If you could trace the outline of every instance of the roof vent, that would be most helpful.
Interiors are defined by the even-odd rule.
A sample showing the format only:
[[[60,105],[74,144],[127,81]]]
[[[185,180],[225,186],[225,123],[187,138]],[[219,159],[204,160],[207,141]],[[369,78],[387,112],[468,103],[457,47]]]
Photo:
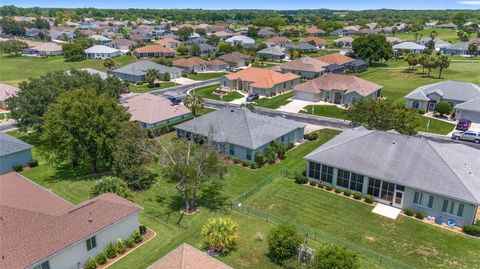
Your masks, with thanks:
[[[396,144],[396,141],[394,140],[393,139],[392,144]]]
[[[236,111],[235,110],[234,107],[231,107],[230,110],[232,112]]]

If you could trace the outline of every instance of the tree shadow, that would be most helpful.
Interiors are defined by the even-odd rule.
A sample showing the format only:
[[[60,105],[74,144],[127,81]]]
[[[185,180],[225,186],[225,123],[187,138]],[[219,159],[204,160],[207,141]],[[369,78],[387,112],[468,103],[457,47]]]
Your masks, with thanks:
[[[388,67],[388,64],[380,62],[374,62],[369,66],[372,67]]]
[[[223,182],[217,180],[213,180],[206,183],[202,188],[200,194],[198,198],[198,204],[210,210],[217,211],[215,210],[224,209],[228,202],[228,198],[222,191],[224,186]]]

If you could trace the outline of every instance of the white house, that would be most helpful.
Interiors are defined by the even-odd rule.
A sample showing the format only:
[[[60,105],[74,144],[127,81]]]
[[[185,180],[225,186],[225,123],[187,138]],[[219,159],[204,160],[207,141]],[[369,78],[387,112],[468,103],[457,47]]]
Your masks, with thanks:
[[[120,55],[121,55],[121,51],[117,49],[109,47],[102,45],[95,45],[85,50],[84,51],[87,56],[87,58],[98,59],[103,59],[116,57]]]
[[[53,269],[81,269],[90,257],[95,257],[107,247],[110,242],[115,242],[119,239],[126,240],[139,229],[138,215],[142,208],[131,202],[111,193],[106,193],[77,205],[73,205],[40,186],[17,173],[11,172],[0,177],[0,189],[3,193],[0,197],[1,226],[2,231],[0,245],[2,252],[2,258],[0,262],[0,268]]]
[[[224,41],[232,45],[235,45],[239,44],[243,46],[244,45],[251,45],[255,44],[255,40],[249,37],[240,35],[241,36],[234,36],[229,38]]]
[[[392,47],[396,54],[397,53],[400,51],[406,51],[417,54],[421,54],[425,48],[425,46],[417,44],[413,42],[404,42],[397,44]]]

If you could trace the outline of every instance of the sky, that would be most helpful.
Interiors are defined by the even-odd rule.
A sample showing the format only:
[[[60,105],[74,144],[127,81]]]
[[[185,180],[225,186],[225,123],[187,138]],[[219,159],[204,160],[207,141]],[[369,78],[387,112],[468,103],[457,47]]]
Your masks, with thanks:
[[[180,0],[75,0],[0,0],[0,5],[13,5],[21,7],[31,7],[35,6],[44,7],[62,7],[66,8],[83,7],[110,8],[120,9],[121,8],[147,8],[170,9],[200,8],[205,9],[291,9],[316,9],[320,8],[357,10],[386,8],[395,9],[480,9],[480,1],[444,0],[404,0],[400,1],[388,0],[377,1],[371,0],[224,0],[220,1],[210,0],[196,0],[192,1]]]

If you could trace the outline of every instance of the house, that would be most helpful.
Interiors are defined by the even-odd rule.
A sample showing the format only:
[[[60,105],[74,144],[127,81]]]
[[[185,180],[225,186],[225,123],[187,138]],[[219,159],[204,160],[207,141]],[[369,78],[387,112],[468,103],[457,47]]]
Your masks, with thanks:
[[[156,45],[146,45],[146,46],[135,49],[135,54],[137,58],[156,58],[163,57],[161,58],[175,57],[175,51],[172,49],[158,45],[154,44]]]
[[[368,64],[362,60],[356,59],[356,60],[347,56],[343,55],[339,53],[334,53],[330,54],[324,55],[315,58],[330,65],[325,67],[327,73],[342,73],[346,71],[356,72],[360,72],[365,70],[368,68]]]
[[[413,42],[403,42],[392,46],[393,49],[396,54],[400,52],[405,52],[417,54],[421,54],[425,48],[425,46],[417,44]]]
[[[357,34],[357,31],[350,29],[337,29],[330,33],[330,35],[335,36],[341,37],[346,36],[351,36]]]
[[[356,73],[362,72],[368,69],[368,63],[362,60],[358,59],[354,59],[354,60],[347,63],[345,65],[349,71]]]
[[[59,45],[55,43],[51,42],[46,42],[44,43],[39,43],[39,44],[22,50],[22,54],[26,55],[37,56],[54,56],[63,54],[62,47]]]
[[[181,77],[182,70],[178,68],[174,67],[170,67],[163,65],[157,64],[153,62],[149,61],[136,61],[136,62],[129,64],[125,66],[108,71],[108,73],[117,77],[120,79],[132,82],[145,81],[145,75],[149,69],[154,69],[158,71],[161,77],[163,77],[163,74],[168,73],[171,79],[175,79]]]
[[[82,68],[78,69],[78,70],[86,72],[90,74],[91,75],[97,75],[103,80],[107,79],[109,75],[105,72],[100,71],[96,69],[90,68]]]
[[[142,34],[133,34],[129,36],[128,39],[133,41],[137,43],[146,43],[151,41],[151,38],[146,36]]]
[[[367,23],[366,25],[368,28],[373,30],[377,28],[378,24],[377,22],[370,22],[372,23]]]
[[[233,36],[234,36],[234,34],[229,32],[227,32],[223,30],[220,31],[218,31],[211,34],[214,35],[221,39],[221,40],[225,40]]]
[[[342,37],[334,40],[334,42],[337,47],[351,47],[354,40],[352,37],[348,37],[348,36],[346,37]]]
[[[200,54],[203,55],[207,56],[208,55],[216,55],[218,52],[218,48],[215,47],[209,44],[205,43],[201,44],[199,44],[200,50]]]
[[[49,31],[49,35],[53,41],[54,40],[69,41],[75,38],[75,34],[72,30],[68,29],[60,28],[51,28]]]
[[[255,161],[255,155],[259,153],[264,154],[267,147],[274,141],[280,143],[287,144],[301,142],[303,139],[305,124],[280,117],[270,117],[257,114],[252,112],[246,108],[223,108],[192,120],[179,124],[174,127],[177,133],[177,137],[183,137],[189,139],[198,139],[207,138],[213,142],[219,152],[228,156],[251,162]]]
[[[352,75],[334,74],[326,74],[319,77],[295,86],[293,89],[295,99],[304,100],[314,102],[322,101],[337,104],[347,105],[354,104],[358,101],[364,99],[376,99],[380,97],[383,86],[377,84]]]
[[[324,39],[317,37],[307,37],[300,40],[300,43],[307,43],[313,45],[319,49],[323,49],[325,48],[327,43]]]
[[[469,47],[470,42],[459,42],[454,44],[453,44],[442,49],[443,54],[447,55],[456,56],[461,56],[472,55],[472,53],[468,50],[468,45]],[[479,54],[480,54],[480,48],[477,48],[477,50],[473,55]]]
[[[471,121],[475,123],[480,123],[480,98],[477,98],[455,105],[453,110],[455,114],[455,118],[460,120],[461,119],[466,119]]]
[[[105,46],[106,45],[96,45],[84,50],[85,54],[86,54],[87,58],[96,59],[103,59],[116,57],[121,55],[121,51],[117,49]]]
[[[161,38],[163,39],[156,40],[155,43],[161,46],[172,49],[176,49],[180,46],[181,42],[173,38]]]
[[[120,38],[112,41],[113,42],[106,43],[106,46],[108,46],[119,50],[123,52],[127,52],[131,50],[130,49],[136,45],[136,42],[133,41],[128,39]]]
[[[223,87],[243,91],[247,91],[251,93],[257,93],[261,96],[270,96],[282,93],[283,92],[291,90],[294,86],[300,83],[300,76],[290,73],[282,73],[267,69],[251,67],[240,71],[226,75],[220,79],[220,86]]]
[[[184,243],[171,252],[163,257],[159,260],[146,269],[204,269],[206,268],[211,269],[233,269],[233,268],[225,264],[206,253],[199,250],[188,244]]]
[[[25,36],[31,38],[35,38],[39,37],[40,32],[41,33],[44,33],[44,31],[40,29],[36,28],[26,28],[26,27],[24,28],[25,32]]]
[[[258,32],[257,35],[259,38],[271,38],[275,36],[275,31],[274,33],[272,28],[272,30],[268,29],[261,28]]]
[[[405,41],[397,37],[386,37],[387,43],[388,41],[391,45],[395,45],[403,42]]]
[[[434,26],[433,28],[438,29],[444,29],[457,30],[457,25],[456,25],[453,23],[449,23],[445,24],[435,25]]]
[[[137,122],[142,129],[152,128],[187,118],[191,116],[191,112],[182,104],[178,104],[174,105],[171,101],[163,97],[149,93],[143,93],[145,94],[138,95],[125,101],[122,104],[131,115],[130,121]]]
[[[139,213],[143,208],[112,193],[105,193],[77,205],[72,204],[54,194],[51,190],[46,189],[17,173],[12,172],[0,176],[0,188],[2,192],[0,199],[0,210],[2,214],[2,232],[0,236],[0,247],[3,257],[0,261],[0,268],[57,269],[71,269],[82,268],[90,257],[95,257],[103,251],[111,242],[116,243],[118,239],[127,240],[135,231],[139,231]]]
[[[308,28],[307,27],[306,32],[307,34],[313,37],[316,37],[326,35],[326,32],[314,26],[312,26]]]
[[[227,63],[230,67],[234,67],[236,68],[240,67],[247,66],[250,61],[251,61],[251,57],[242,53],[238,52],[234,52],[226,54],[225,54],[217,58]]]
[[[277,61],[281,61],[285,59],[286,55],[284,48],[276,47],[269,47],[267,48],[266,48],[256,52],[256,58],[262,59],[263,58],[267,60]]]
[[[417,88],[404,97],[406,108],[411,108],[423,111],[434,111],[437,103],[441,101],[445,101],[449,103],[452,108],[459,104],[475,99],[480,98],[480,87],[469,82],[447,80],[449,81],[445,81],[421,86]]]
[[[228,68],[228,64],[225,62],[221,60],[217,59],[214,59],[207,62],[208,68],[211,71],[224,71]]]
[[[422,38],[416,42],[418,44],[426,47],[429,42],[432,41],[433,41],[436,50],[438,50],[443,49],[450,46],[452,44],[450,43],[437,38],[431,39],[433,38],[427,37],[423,37],[425,38]]]
[[[480,187],[480,162],[480,151],[462,144],[437,142],[417,137],[402,135],[394,131],[383,131],[369,130],[362,127],[341,133],[303,158],[307,161],[307,175],[310,180],[320,181],[341,189],[347,189],[360,192],[365,195],[372,195],[378,202],[402,209],[411,208],[415,211],[420,211],[435,218],[437,222],[444,223],[450,220],[454,220],[458,226],[474,223],[478,217],[477,213],[480,200],[480,195],[478,191]]]
[[[190,41],[190,43],[195,43],[200,45],[201,44],[206,44],[208,40],[209,39],[199,36],[198,37],[192,38]]]
[[[19,88],[11,86],[6,84],[0,83],[0,109],[6,110],[7,109],[6,104],[6,100],[11,97],[16,95],[19,90]]]
[[[291,40],[285,37],[273,37],[268,39],[263,42],[264,43],[269,47],[282,47],[280,48],[286,47],[286,46],[291,44]]]
[[[31,149],[34,147],[22,141],[5,133],[0,132],[0,174],[3,174],[12,171],[14,165],[19,165],[26,166],[31,159],[32,161],[32,154]]]
[[[224,41],[227,43],[233,45],[238,45],[251,45],[255,44],[255,40],[247,36],[240,35],[238,36],[234,36],[229,38]]]
[[[317,51],[317,47],[313,45],[308,43],[302,43],[304,42],[297,44],[290,44],[286,46],[286,49],[289,50],[291,49],[301,51],[304,53],[309,53]]]
[[[365,29],[361,29],[357,31],[357,34],[360,35],[377,34],[379,31],[374,29],[364,28]]]
[[[180,59],[176,60],[172,62],[172,66],[176,67],[182,70],[182,73],[187,74],[193,72],[201,72],[208,71],[208,62],[198,57],[190,57],[192,58]]]
[[[317,59],[306,56],[307,57],[302,57],[288,62],[281,65],[275,67],[275,69],[279,69],[282,73],[292,73],[298,75],[303,79],[312,79],[317,77],[323,74],[325,70],[325,66],[330,65]]]
[[[102,35],[92,35],[88,37],[93,40],[97,43],[100,44],[104,44],[108,43],[112,41],[113,40]]]

